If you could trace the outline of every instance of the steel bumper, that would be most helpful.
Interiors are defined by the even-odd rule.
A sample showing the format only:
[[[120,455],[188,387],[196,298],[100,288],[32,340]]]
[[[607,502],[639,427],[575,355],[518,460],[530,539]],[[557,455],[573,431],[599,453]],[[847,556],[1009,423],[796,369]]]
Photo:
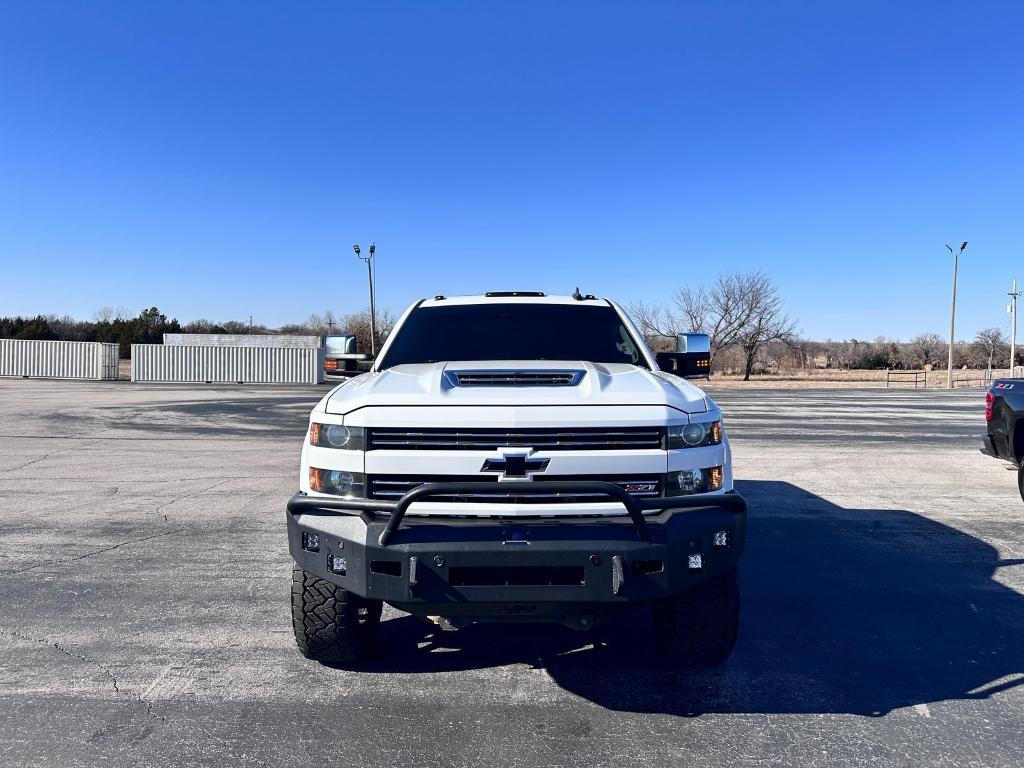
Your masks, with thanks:
[[[734,492],[719,496],[637,499],[610,483],[580,482],[566,483],[565,492],[601,492],[625,504],[629,517],[494,518],[408,517],[404,514],[412,502],[434,496],[479,490],[480,485],[436,483],[417,487],[397,502],[323,499],[296,494],[288,504],[287,521],[290,551],[298,566],[364,597],[383,600],[415,613],[437,612],[442,615],[564,612],[575,604],[581,611],[650,600],[674,594],[737,564],[745,543],[746,503]],[[542,491],[537,484],[523,483],[509,489],[525,493]],[[554,483],[544,483],[543,491],[563,490]]]

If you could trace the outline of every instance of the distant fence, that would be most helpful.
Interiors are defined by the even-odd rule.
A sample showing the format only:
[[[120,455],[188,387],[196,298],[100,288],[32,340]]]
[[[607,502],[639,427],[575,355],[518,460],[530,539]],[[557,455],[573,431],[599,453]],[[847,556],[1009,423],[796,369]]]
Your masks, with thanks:
[[[967,371],[958,372],[954,371],[953,384],[954,388],[981,388],[990,386],[993,378],[997,378],[1000,376],[994,372],[984,371],[973,372]],[[945,380],[943,380],[943,386],[945,386]]]
[[[319,348],[322,344],[321,336],[311,335],[238,334],[237,334],[165,333],[163,337],[163,344],[170,346],[267,347],[296,348]]]
[[[927,388],[928,380],[928,371],[891,370],[886,370],[886,388],[890,387],[894,385],[901,386],[913,386],[915,389],[919,387]]]
[[[916,388],[947,388],[949,380],[947,372],[941,370],[925,371],[886,370],[886,387],[895,386],[903,386]],[[994,378],[998,378],[1006,375],[1000,370],[953,370],[953,388],[979,388],[988,387]]]
[[[96,342],[55,341],[0,339],[0,376],[15,376],[29,378],[51,378],[109,380],[118,378],[118,345]]]
[[[945,370],[863,369],[853,369],[785,368],[754,374],[750,384],[757,385],[804,387],[830,387],[835,386],[909,388],[927,389],[947,388],[947,375]],[[1012,373],[1005,368],[995,369],[990,372],[984,369],[954,369],[955,386],[964,388],[986,386],[994,379],[1024,374],[1019,365]],[[712,385],[719,383],[739,382],[742,378],[741,374],[730,372],[712,372],[710,381]]]
[[[240,346],[180,346],[153,344],[132,344],[131,377],[132,382],[235,383],[286,383],[317,384],[322,381],[323,350],[311,348],[254,347]]]

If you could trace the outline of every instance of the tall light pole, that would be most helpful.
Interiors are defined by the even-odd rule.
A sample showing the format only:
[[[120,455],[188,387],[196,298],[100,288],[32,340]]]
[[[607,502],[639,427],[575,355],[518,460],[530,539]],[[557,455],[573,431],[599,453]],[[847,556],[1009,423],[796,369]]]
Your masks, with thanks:
[[[1012,290],[1007,294],[1011,297],[1011,335],[1010,356],[1009,363],[1010,367],[1009,372],[1009,377],[1013,379],[1014,373],[1017,320],[1017,310],[1016,312],[1017,298],[1023,293],[1017,290],[1016,278],[1013,278]]]
[[[951,315],[947,373],[947,388],[953,389],[953,361],[955,320],[956,300],[958,257],[965,249],[968,241],[964,241],[960,246],[959,251],[955,251],[952,247],[947,244],[945,246],[954,257]]]
[[[353,245],[353,249],[358,258],[366,263],[367,267],[369,290],[370,312],[370,336],[371,356],[375,356],[376,352],[375,347],[376,341],[375,318],[375,300],[374,271],[373,264],[375,253],[375,242],[372,242],[368,250],[370,254],[366,257],[362,257],[360,247],[357,243]]]

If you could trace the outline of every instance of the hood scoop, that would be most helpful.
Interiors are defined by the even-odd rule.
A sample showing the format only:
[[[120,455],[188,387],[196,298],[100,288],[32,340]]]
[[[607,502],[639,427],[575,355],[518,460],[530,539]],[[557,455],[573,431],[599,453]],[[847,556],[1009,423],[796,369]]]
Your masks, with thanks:
[[[502,370],[446,370],[444,375],[450,387],[522,387],[539,386],[543,387],[564,386],[577,386],[587,373],[583,370],[523,370],[506,369]]]

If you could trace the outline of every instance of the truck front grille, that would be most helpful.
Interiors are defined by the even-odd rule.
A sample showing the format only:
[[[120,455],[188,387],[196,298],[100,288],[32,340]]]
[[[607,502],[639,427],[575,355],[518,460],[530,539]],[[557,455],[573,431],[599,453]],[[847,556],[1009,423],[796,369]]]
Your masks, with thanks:
[[[530,503],[546,504],[555,503],[569,503],[608,499],[601,493],[543,493],[538,491],[526,494],[506,492],[496,478],[477,475],[465,476],[389,476],[369,476],[368,481],[368,498],[394,501],[416,487],[429,482],[476,482],[492,484],[493,488],[484,488],[471,494],[464,494],[430,497],[429,501],[447,502]],[[614,483],[633,495],[642,498],[662,496],[662,479],[660,475],[639,475],[626,477],[568,476],[555,476],[535,477],[533,482],[542,487],[545,481],[595,480]]]
[[[664,445],[664,429],[656,427],[623,427],[616,428],[560,429],[444,428],[370,428],[367,435],[367,450],[493,450],[499,447],[526,446],[539,450],[625,450],[662,449]]]

